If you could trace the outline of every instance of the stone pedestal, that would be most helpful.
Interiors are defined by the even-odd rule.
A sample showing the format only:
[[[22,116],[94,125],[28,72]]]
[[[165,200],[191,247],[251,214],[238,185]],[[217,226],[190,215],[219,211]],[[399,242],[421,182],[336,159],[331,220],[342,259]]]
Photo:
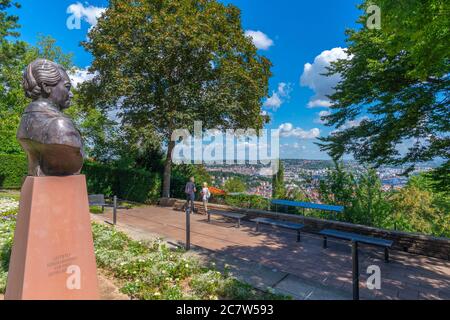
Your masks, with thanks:
[[[9,270],[5,299],[14,300],[72,300],[81,299],[86,300],[99,299],[98,282],[88,202],[86,182],[84,175],[62,177],[28,177],[22,187],[20,205]]]

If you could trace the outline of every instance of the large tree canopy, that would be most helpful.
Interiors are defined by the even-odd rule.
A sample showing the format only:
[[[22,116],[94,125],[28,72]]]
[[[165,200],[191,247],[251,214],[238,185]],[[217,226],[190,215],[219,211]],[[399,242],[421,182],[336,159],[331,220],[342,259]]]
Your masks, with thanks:
[[[17,28],[19,27],[18,22],[18,17],[8,14],[6,10],[14,6],[19,8],[19,5],[8,0],[0,0],[0,153],[16,154],[22,152],[20,147],[15,138],[18,123],[20,119],[20,108],[25,102],[25,98],[23,94],[20,90],[21,76],[20,72],[16,72],[22,67],[22,63],[25,52],[25,43],[18,41],[14,41],[18,35]]]
[[[22,113],[30,101],[25,95],[22,86],[23,71],[29,63],[39,57],[52,60],[64,66],[65,68],[70,69],[72,65],[72,55],[63,53],[62,49],[56,45],[56,40],[48,36],[38,36],[37,46],[33,47],[20,41],[5,40],[0,46],[0,56],[4,51],[9,52],[5,60],[1,60],[0,69],[0,153],[9,154],[22,154],[23,150],[16,139],[16,134]]]
[[[331,116],[324,117],[329,126],[339,127],[329,136],[321,139],[320,147],[336,159],[347,153],[353,154],[356,159],[377,165],[386,164],[407,164],[412,165],[438,158],[450,159],[450,116],[449,99],[450,51],[448,45],[450,41],[450,29],[449,2],[442,0],[416,0],[402,1],[380,0],[375,2],[381,9],[381,30],[365,28],[367,14],[360,18],[361,30],[347,30],[349,59],[336,61],[330,68],[330,74],[340,74],[342,78],[331,98],[333,103]],[[360,8],[364,9],[371,3],[366,0]]]
[[[124,123],[139,127],[153,127],[169,146],[165,168],[163,195],[168,196],[170,185],[171,155],[174,144],[170,139],[174,129],[191,129],[195,121],[203,121],[204,128],[262,128],[266,118],[261,115],[261,101],[268,93],[268,82],[271,64],[269,60],[259,55],[250,38],[246,37],[242,28],[239,9],[231,5],[226,6],[214,0],[144,0],[126,1],[112,0],[109,7],[89,34],[89,41],[83,44],[94,57],[92,68],[96,73],[96,77],[84,86],[84,95],[89,102],[99,107],[119,106],[119,115]]]

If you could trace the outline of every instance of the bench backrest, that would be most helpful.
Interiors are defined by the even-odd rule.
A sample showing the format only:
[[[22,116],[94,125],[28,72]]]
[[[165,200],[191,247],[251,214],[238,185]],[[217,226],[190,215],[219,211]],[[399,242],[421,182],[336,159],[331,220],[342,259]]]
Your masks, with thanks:
[[[276,199],[271,201],[272,204],[277,205],[296,207],[304,208],[309,209],[313,209],[327,211],[338,212],[340,213],[344,211],[344,207],[342,206],[328,205],[312,203],[302,202],[293,201],[285,200],[280,200]]]
[[[216,210],[208,210],[208,213],[218,215],[227,216],[237,218],[242,218],[246,216],[246,214],[239,213],[235,212],[228,211]]]
[[[91,205],[104,205],[105,203],[105,198],[103,194],[98,194],[100,195],[89,195],[88,197],[90,206]]]
[[[341,231],[332,229],[324,229],[318,233],[325,236],[329,236],[337,238],[342,239],[364,243],[374,245],[388,247],[392,247],[393,241],[381,238],[369,236],[366,236],[354,233],[346,232]]]

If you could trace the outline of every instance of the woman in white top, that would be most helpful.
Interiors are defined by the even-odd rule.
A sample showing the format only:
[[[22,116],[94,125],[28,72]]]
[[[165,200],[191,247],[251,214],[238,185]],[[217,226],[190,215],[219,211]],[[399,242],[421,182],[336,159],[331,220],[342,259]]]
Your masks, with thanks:
[[[205,213],[206,215],[208,212],[208,202],[211,195],[209,190],[208,185],[205,181],[203,184],[202,192],[201,190],[202,199],[204,207]]]

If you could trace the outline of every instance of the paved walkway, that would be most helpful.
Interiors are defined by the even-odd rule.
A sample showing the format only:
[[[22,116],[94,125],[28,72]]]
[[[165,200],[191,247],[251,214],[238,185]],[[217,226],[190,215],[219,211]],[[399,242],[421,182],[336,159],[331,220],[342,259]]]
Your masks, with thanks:
[[[315,235],[303,233],[301,243],[296,243],[296,234],[287,230],[262,227],[259,233],[255,232],[253,223],[244,222],[240,229],[236,228],[235,223],[214,216],[211,224],[207,223],[205,216],[193,215],[191,221],[191,240],[195,253],[208,260],[215,260],[220,265],[229,264],[234,275],[263,289],[271,287],[280,292],[288,293],[298,299],[352,299],[352,273],[351,248],[348,243],[329,240],[329,249],[322,249],[322,239]],[[360,293],[361,299],[450,299],[450,261],[393,251],[391,253],[391,262],[386,264],[383,259],[383,250],[360,245]],[[178,244],[183,243],[185,236],[185,217],[184,213],[161,207],[145,206],[128,210],[119,210],[118,219],[118,227],[136,237],[144,239],[160,237]],[[368,277],[367,268],[372,265],[380,266],[382,282],[381,290],[369,290],[365,284]],[[95,220],[111,220],[111,212],[107,212],[103,215],[92,215]]]

